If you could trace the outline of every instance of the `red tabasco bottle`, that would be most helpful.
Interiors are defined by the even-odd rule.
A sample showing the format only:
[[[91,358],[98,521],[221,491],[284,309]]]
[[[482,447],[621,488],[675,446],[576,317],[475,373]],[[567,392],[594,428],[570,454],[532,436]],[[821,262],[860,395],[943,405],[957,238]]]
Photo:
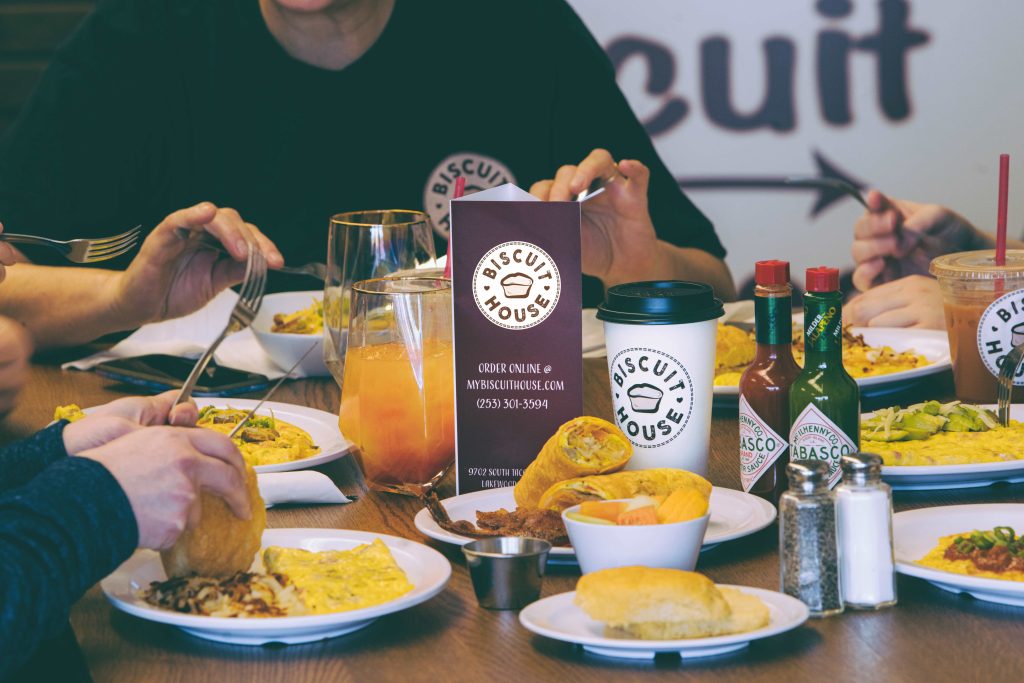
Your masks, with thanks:
[[[757,262],[755,266],[755,322],[757,347],[754,360],[742,375],[739,385],[740,474],[744,490],[777,503],[779,497],[786,488],[785,470],[789,460],[789,435],[791,424],[789,405],[790,386],[801,371],[792,354],[792,290],[788,261],[769,260]]]

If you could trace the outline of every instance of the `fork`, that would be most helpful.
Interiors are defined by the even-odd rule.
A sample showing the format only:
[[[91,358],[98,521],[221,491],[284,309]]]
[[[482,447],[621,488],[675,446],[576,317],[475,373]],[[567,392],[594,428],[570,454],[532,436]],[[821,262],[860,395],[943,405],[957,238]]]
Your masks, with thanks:
[[[299,266],[282,266],[276,270],[283,273],[308,276],[323,281],[327,278],[328,268],[326,264],[317,262],[312,262]],[[228,251],[215,239],[207,233],[201,233],[194,238],[186,228],[178,228],[177,233],[182,240],[195,239],[199,248],[230,255]]]
[[[267,264],[260,250],[253,242],[249,242],[245,277],[241,286],[238,300],[232,311],[227,325],[198,361],[183,385],[173,405],[181,404],[190,398],[198,379],[202,374],[219,346],[227,336],[250,326],[260,308],[266,286]]]
[[[1024,355],[1024,343],[1016,346],[1006,355],[1000,368],[1000,373],[998,379],[998,418],[1001,425],[1005,427],[1009,425],[1010,415],[1010,404],[1014,382],[1014,377]]]
[[[24,244],[49,247],[61,253],[67,260],[77,263],[92,263],[112,259],[129,251],[136,245],[141,234],[141,225],[121,234],[105,238],[81,238],[64,241],[29,235],[9,233],[0,233],[0,241],[16,244]]]

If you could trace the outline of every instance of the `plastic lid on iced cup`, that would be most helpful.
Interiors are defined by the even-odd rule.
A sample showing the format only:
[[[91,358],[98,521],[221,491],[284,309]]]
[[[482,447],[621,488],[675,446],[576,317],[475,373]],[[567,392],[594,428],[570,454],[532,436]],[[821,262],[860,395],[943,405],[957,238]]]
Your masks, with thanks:
[[[959,280],[982,281],[1010,278],[1024,278],[1024,249],[1010,249],[1006,251],[1005,265],[1001,266],[995,264],[995,249],[947,254],[933,259],[930,266],[930,273],[939,278],[947,278]]]
[[[607,322],[625,324],[686,324],[716,319],[725,314],[722,302],[715,297],[711,286],[703,283],[670,280],[666,281],[647,281],[617,285],[607,289],[605,301],[598,307],[597,318]]]

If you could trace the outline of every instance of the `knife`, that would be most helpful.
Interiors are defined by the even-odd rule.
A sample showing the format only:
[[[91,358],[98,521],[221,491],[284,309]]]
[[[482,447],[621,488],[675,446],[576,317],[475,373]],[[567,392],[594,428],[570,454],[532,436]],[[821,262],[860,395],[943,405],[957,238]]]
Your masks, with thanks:
[[[229,438],[233,438],[267,400],[269,400],[276,391],[290,376],[317,345],[313,344],[293,365],[267,392],[260,400],[245,416],[235,427],[229,434]]]

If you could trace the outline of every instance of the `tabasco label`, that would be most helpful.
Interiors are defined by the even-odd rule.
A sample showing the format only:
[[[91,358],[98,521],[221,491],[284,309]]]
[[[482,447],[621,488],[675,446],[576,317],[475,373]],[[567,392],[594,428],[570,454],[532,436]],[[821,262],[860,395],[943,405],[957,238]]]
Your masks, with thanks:
[[[843,431],[812,402],[807,405],[794,422],[790,434],[791,459],[823,460],[829,464],[829,487],[834,487],[841,477],[841,468],[840,464],[842,456],[857,452],[857,446]]]
[[[745,396],[741,396],[739,402],[740,472],[742,485],[745,492],[749,492],[755,483],[770,469],[789,446],[788,441],[776,433],[753,409],[747,401]]]

